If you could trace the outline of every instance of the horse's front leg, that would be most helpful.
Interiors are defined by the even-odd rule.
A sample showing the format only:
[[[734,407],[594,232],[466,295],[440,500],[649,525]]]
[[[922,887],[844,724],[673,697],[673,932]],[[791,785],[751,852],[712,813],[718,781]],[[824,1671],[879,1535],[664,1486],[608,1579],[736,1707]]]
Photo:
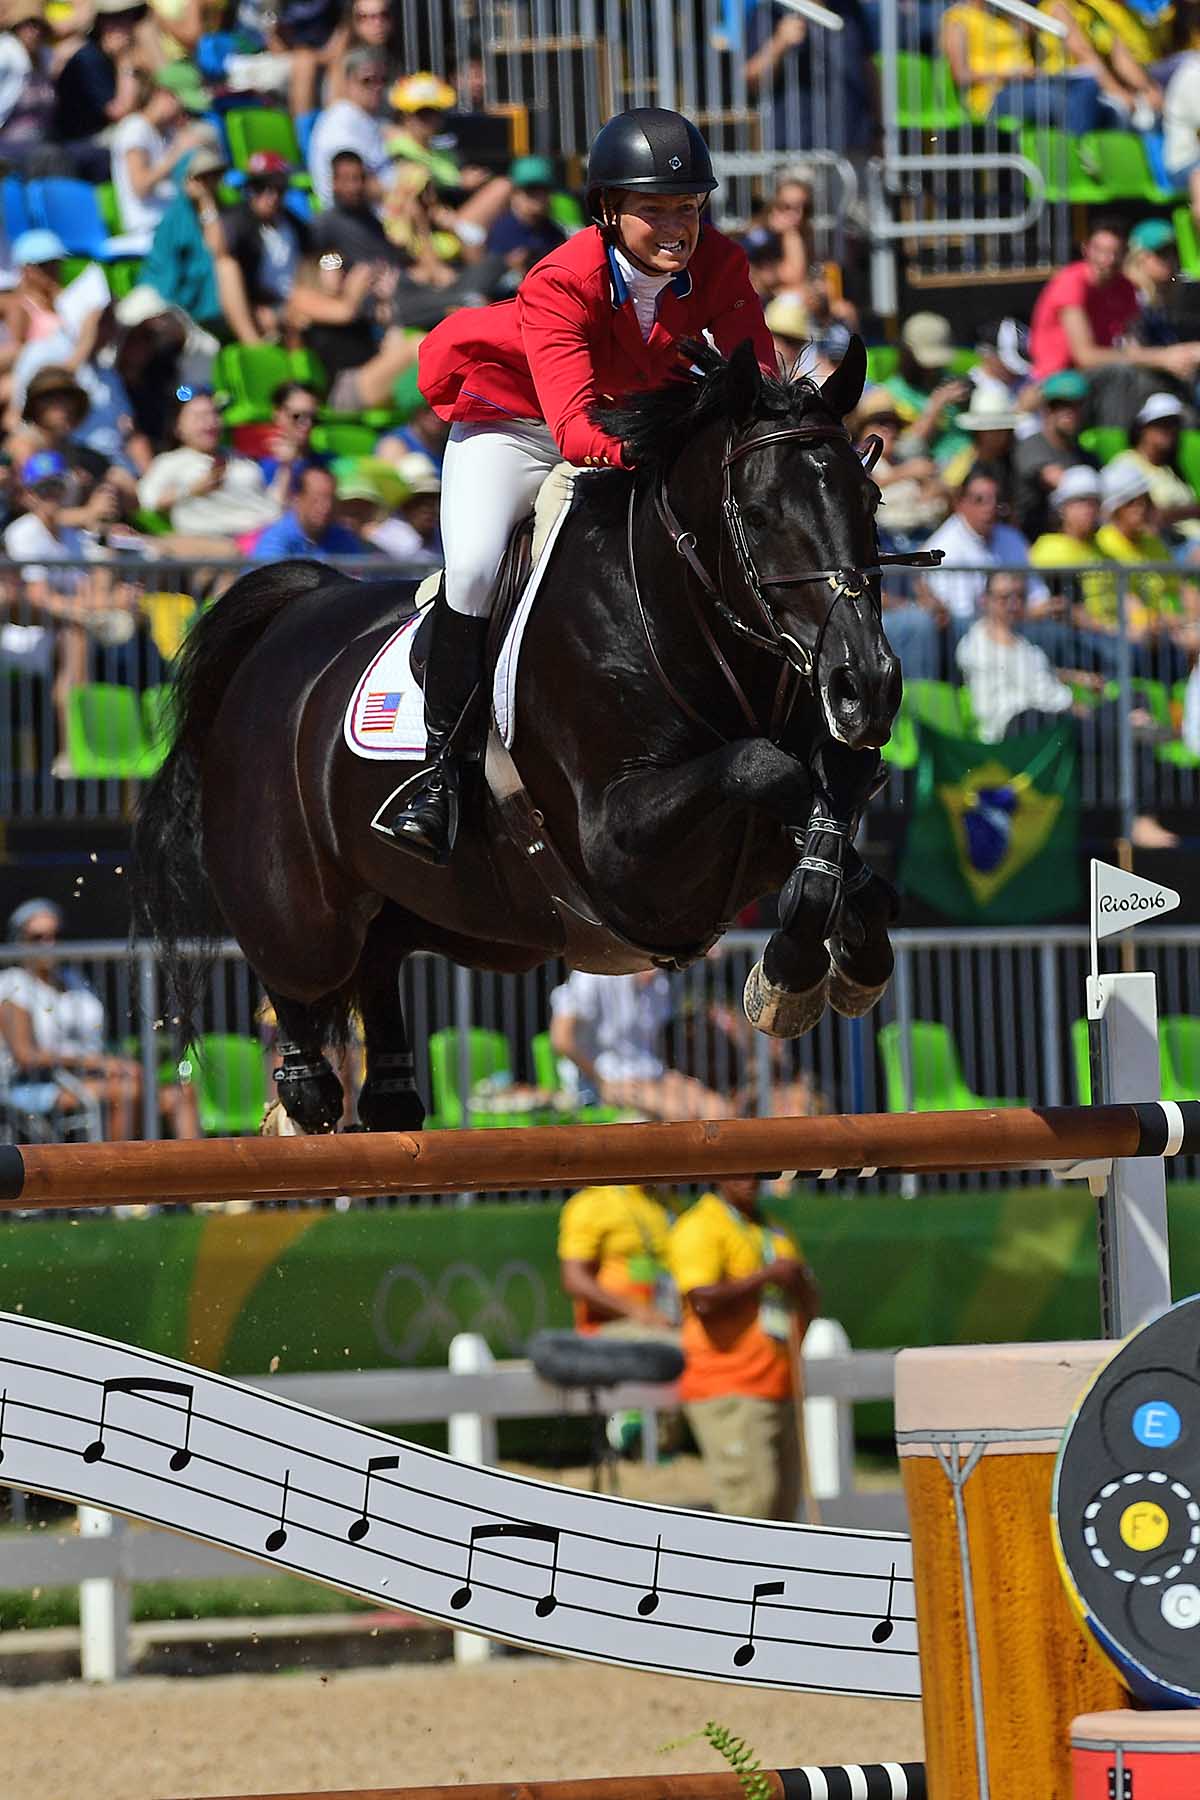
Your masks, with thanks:
[[[879,777],[881,765],[875,753],[851,752],[829,741],[812,760],[813,804],[803,836],[801,857],[779,896],[779,926],[747,980],[743,1004],[750,1023],[771,1035],[790,1039],[814,1028],[829,1002],[845,1016],[859,1016],[877,1001],[891,974],[892,958],[887,929],[894,915],[895,895],[864,864],[852,844],[859,817]]]

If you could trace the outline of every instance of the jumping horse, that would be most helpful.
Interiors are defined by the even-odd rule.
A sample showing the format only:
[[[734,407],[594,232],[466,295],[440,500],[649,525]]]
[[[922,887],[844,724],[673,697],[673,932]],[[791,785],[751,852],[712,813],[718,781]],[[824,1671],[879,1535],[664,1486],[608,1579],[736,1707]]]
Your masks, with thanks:
[[[688,379],[601,409],[599,422],[628,446],[637,471],[585,474],[546,568],[521,649],[513,761],[491,737],[501,770],[471,768],[454,857],[436,869],[379,840],[369,823],[397,780],[395,764],[357,759],[343,741],[343,717],[363,670],[413,607],[396,582],[353,580],[314,562],[290,561],[245,574],[193,625],[175,672],[173,747],[141,803],[135,838],[137,923],[161,942],[184,1035],[191,1027],[200,979],[179,941],[227,929],[238,941],[275,1007],[284,1050],[278,1087],[287,1113],[306,1131],[333,1129],[343,1096],[323,1052],[359,1011],[368,1065],[358,1111],[366,1129],[417,1129],[424,1118],[401,1006],[400,966],[414,950],[435,951],[479,970],[524,971],[555,955],[601,970],[681,966],[703,953],[752,899],[779,891],[779,924],[746,984],[746,1015],[763,1031],[792,1037],[814,1026],[828,1002],[848,1017],[867,1011],[891,977],[894,894],[859,858],[853,842],[901,696],[900,670],[882,629],[875,515],[879,494],[843,423],[863,391],[866,352],[857,338],[825,384],[763,377],[747,343],[727,360],[698,344]]]

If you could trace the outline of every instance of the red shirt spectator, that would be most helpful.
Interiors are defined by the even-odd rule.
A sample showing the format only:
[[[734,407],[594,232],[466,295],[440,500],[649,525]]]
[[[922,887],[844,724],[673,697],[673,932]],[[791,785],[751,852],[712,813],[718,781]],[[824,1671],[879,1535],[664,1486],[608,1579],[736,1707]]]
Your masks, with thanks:
[[[1086,258],[1069,265],[1052,277],[1038,296],[1031,319],[1030,342],[1036,381],[1075,366],[1072,347],[1062,320],[1063,309],[1072,308],[1084,311],[1096,346],[1111,349],[1135,320],[1140,309],[1137,289],[1119,270],[1107,278],[1099,281],[1092,263]]]

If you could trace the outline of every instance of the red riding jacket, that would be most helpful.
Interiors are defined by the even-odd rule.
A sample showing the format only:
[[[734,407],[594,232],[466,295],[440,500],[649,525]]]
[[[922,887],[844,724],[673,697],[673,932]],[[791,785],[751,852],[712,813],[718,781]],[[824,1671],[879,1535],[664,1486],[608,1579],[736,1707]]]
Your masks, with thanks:
[[[663,289],[649,341],[644,340],[620,271],[597,227],[586,228],[536,264],[524,278],[514,300],[455,312],[426,335],[419,352],[419,386],[434,411],[446,421],[545,420],[566,460],[578,465],[621,464],[621,444],[592,424],[587,412],[595,400],[658,387],[682,372],[678,343],[707,331],[725,355],[749,337],[764,369],[777,374],[777,359],[742,248],[707,225],[688,266]]]

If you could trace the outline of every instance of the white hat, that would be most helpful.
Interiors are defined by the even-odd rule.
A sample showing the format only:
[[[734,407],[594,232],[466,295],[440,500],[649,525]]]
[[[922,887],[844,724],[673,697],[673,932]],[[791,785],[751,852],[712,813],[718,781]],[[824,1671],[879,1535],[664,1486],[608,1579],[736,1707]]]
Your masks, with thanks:
[[[1050,495],[1050,502],[1056,508],[1060,509],[1069,502],[1080,499],[1100,499],[1102,491],[1102,482],[1098,471],[1086,465],[1077,464],[1069,467],[1064,471],[1057,486]]]
[[[1158,392],[1151,395],[1145,402],[1135,416],[1134,425],[1139,426],[1167,419],[1181,419],[1185,409],[1182,401],[1176,395],[1166,392]]]
[[[1013,410],[1007,398],[998,387],[975,388],[967,410],[960,414],[956,422],[958,427],[969,432],[1014,430],[1020,421],[1021,415]]]
[[[410,452],[400,459],[397,468],[407,490],[406,499],[421,495],[433,495],[441,493],[441,481],[430,458],[419,452]]]
[[[1126,454],[1117,457],[1102,470],[1100,480],[1102,518],[1108,519],[1125,504],[1149,492],[1150,478],[1139,462],[1130,455]]]

